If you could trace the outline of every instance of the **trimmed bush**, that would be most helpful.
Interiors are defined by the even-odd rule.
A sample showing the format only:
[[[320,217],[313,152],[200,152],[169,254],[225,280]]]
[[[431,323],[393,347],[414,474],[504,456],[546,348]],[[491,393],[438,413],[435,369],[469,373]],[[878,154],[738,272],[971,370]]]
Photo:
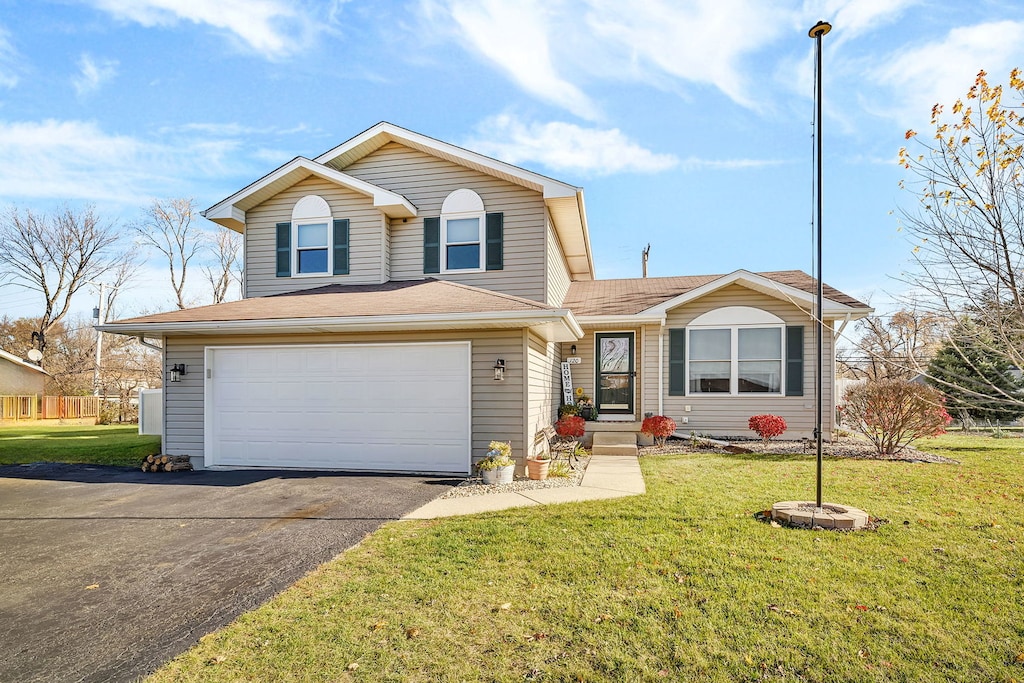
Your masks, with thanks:
[[[663,448],[668,437],[672,435],[676,430],[677,425],[670,417],[659,415],[645,418],[642,424],[641,432],[645,434],[649,434],[653,436],[657,445]]]
[[[585,420],[575,415],[566,415],[557,421],[554,426],[556,432],[560,437],[565,438],[577,439],[583,436],[585,432]]]
[[[748,421],[748,428],[756,432],[766,445],[773,438],[782,435],[787,429],[787,422],[780,416],[769,414],[753,415]]]
[[[886,379],[867,383],[848,390],[845,397],[846,403],[843,411],[847,425],[865,435],[873,444],[879,454],[888,455],[895,454],[917,439],[942,435],[952,419],[946,410],[942,394],[935,388],[902,380]]]

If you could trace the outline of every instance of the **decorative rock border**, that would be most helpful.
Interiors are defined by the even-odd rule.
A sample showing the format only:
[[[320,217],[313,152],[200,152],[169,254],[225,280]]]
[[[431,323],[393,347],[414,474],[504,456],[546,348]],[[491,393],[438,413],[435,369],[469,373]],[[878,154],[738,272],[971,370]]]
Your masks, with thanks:
[[[772,506],[771,517],[777,522],[790,524],[796,526],[811,528],[819,527],[825,529],[857,530],[867,527],[869,522],[869,515],[862,510],[848,506],[832,503],[823,503],[821,509],[817,508],[814,501],[785,501],[776,503]]]

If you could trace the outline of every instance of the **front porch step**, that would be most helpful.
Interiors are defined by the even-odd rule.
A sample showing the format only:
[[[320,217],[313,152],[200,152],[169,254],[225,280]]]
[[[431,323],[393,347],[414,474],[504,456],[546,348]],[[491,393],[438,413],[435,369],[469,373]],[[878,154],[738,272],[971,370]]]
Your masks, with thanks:
[[[635,432],[615,431],[596,431],[593,435],[593,443],[591,451],[593,455],[638,455],[638,448]]]

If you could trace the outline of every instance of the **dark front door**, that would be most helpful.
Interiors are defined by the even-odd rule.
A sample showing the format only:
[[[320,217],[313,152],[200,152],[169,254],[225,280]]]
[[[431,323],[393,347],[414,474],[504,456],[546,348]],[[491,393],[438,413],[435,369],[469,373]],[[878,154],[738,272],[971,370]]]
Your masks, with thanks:
[[[596,402],[598,412],[602,414],[632,414],[634,409],[634,385],[635,373],[634,332],[618,332],[616,333],[599,333],[595,335],[597,350],[597,391]]]

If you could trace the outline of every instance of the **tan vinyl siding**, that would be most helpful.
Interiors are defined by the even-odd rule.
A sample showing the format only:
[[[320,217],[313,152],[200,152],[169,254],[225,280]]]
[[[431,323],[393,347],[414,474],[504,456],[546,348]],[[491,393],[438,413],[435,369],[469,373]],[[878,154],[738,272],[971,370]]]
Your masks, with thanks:
[[[551,306],[561,306],[571,283],[571,277],[559,242],[551,224],[550,216],[546,216],[547,263],[546,268],[547,296],[546,303]]]
[[[542,194],[395,143],[389,143],[342,170],[348,174],[402,195],[418,208],[418,217],[391,220],[391,280],[423,279],[423,217],[439,216],[444,199],[454,190],[466,188],[479,193],[487,212],[502,212],[504,216],[504,270],[469,273],[440,273],[432,276],[527,298],[544,303],[546,297],[544,267],[545,209]]]
[[[789,438],[811,437],[814,424],[814,377],[815,339],[813,323],[809,314],[792,303],[749,290],[739,285],[731,285],[669,312],[664,334],[663,361],[664,413],[676,421],[680,431],[717,436],[757,437],[747,427],[748,418],[757,414],[770,413],[782,416],[789,426],[785,436]],[[682,328],[699,315],[723,306],[748,306],[762,309],[782,318],[788,325],[804,325],[804,396],[714,395],[668,396],[668,379],[669,354],[668,329]],[[648,386],[647,402],[656,411],[657,401],[657,328],[651,327],[647,345],[649,362],[644,371]],[[825,397],[831,396],[833,365],[831,361],[833,350],[831,334],[826,334],[824,341],[825,367],[823,375]],[[823,416],[823,430],[827,436],[831,432],[833,419],[832,410],[826,410]],[[688,418],[688,423],[681,422],[684,417]],[[684,409],[689,404],[690,412]]]
[[[582,387],[585,395],[590,396],[597,405],[596,348],[596,333],[615,332],[634,332],[634,366],[637,374],[634,380],[634,416],[641,419],[644,411],[653,410],[645,406],[643,390],[644,382],[642,367],[643,357],[641,329],[620,326],[611,326],[598,328],[585,328],[583,338],[575,342],[563,343],[561,347],[563,355],[567,357],[571,355],[571,347],[574,343],[577,347],[576,356],[582,359],[580,363],[571,366],[573,388]]]
[[[320,334],[169,338],[166,343],[166,364],[183,363],[188,364],[188,373],[179,384],[166,383],[167,401],[165,418],[166,440],[165,453],[202,456],[204,449],[204,391],[205,375],[204,358],[206,346],[233,346],[283,344],[388,343],[470,340],[472,346],[472,423],[472,454],[474,462],[485,455],[490,440],[511,441],[514,453],[520,456],[524,451],[523,393],[526,370],[524,366],[523,333],[520,329],[488,332],[462,333]],[[493,381],[493,366],[498,357],[506,361],[506,379],[502,382]],[[401,418],[398,414],[396,424],[400,428]]]
[[[530,448],[538,431],[554,423],[557,418],[557,410],[560,403],[561,382],[559,349],[556,343],[547,343],[530,333],[526,333],[528,354],[528,415],[524,438]]]
[[[296,184],[247,212],[246,218],[245,263],[246,297],[264,296],[333,284],[375,284],[381,282],[382,238],[382,213],[373,206],[371,198],[318,178],[310,178]],[[292,211],[296,202],[306,195],[319,195],[330,205],[333,219],[349,219],[349,241],[350,274],[342,276],[327,275],[315,277],[276,277],[276,223],[291,222]]]

